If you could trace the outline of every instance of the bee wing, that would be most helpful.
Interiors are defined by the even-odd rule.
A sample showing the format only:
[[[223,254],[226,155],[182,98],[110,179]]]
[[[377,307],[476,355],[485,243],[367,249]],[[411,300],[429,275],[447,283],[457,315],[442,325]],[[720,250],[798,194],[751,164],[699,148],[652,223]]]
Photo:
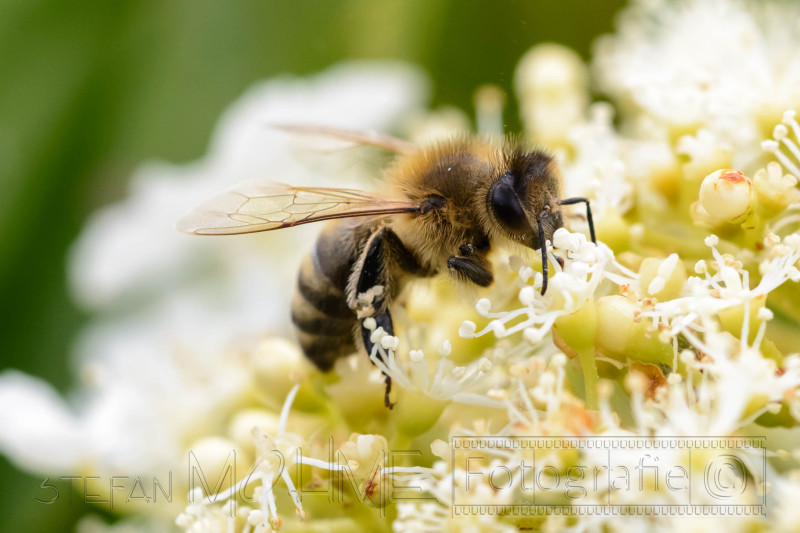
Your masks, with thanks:
[[[273,124],[272,127],[292,133],[308,135],[317,135],[331,138],[366,146],[371,146],[394,152],[406,154],[411,153],[417,150],[417,145],[388,135],[371,132],[366,132],[334,128],[323,126],[292,125],[290,124]]]
[[[273,230],[319,221],[339,218],[414,212],[418,210],[418,205],[408,200],[392,200],[371,196],[359,190],[338,188],[293,187],[288,185],[254,180],[241,183],[200,205],[183,216],[176,224],[176,228],[187,233],[199,235],[220,235],[241,234]]]

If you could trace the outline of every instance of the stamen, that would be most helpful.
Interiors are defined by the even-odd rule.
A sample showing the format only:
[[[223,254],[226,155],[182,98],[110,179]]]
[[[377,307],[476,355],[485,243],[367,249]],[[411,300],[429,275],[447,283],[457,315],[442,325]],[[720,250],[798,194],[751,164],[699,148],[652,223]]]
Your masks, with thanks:
[[[299,384],[296,384],[291,390],[287,396],[281,411],[279,422],[279,432],[283,434],[286,430],[286,426],[290,409],[297,394],[299,390]]]
[[[762,149],[773,154],[784,167],[792,174],[796,176],[800,176],[800,168],[781,151],[779,142],[775,140],[766,140],[761,143]]]

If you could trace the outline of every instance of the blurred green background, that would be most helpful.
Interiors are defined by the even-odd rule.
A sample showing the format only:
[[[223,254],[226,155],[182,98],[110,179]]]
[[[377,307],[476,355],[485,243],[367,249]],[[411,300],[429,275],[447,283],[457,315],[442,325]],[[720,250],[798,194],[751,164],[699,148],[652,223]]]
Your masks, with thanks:
[[[474,88],[492,82],[510,93],[516,60],[532,45],[549,40],[566,44],[588,59],[592,39],[612,29],[614,15],[623,0],[404,0],[305,0],[301,1],[133,0],[104,1],[0,0],[0,299],[2,368],[16,368],[44,378],[66,392],[73,378],[69,358],[71,342],[86,318],[71,303],[65,279],[65,253],[92,210],[123,197],[130,171],[146,159],[186,162],[201,157],[219,114],[253,82],[282,73],[313,73],[343,59],[389,58],[410,61],[426,69],[434,83],[434,104],[451,104],[471,111]],[[46,506],[34,503],[42,478],[18,473],[4,458],[0,458],[0,531],[70,531],[86,507]],[[516,128],[514,102],[510,98],[506,122]]]

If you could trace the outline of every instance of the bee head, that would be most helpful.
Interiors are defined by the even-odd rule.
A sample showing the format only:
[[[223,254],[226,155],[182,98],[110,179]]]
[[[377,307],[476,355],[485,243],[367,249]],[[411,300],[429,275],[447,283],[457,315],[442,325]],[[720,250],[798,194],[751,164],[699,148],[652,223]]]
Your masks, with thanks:
[[[513,154],[509,159],[505,172],[496,179],[489,189],[486,197],[487,207],[491,220],[503,236],[528,247],[538,250],[541,246],[539,235],[539,221],[541,221],[546,239],[552,239],[553,232],[563,225],[558,204],[560,180],[553,159],[541,151]],[[547,208],[551,210],[546,215],[539,217]]]

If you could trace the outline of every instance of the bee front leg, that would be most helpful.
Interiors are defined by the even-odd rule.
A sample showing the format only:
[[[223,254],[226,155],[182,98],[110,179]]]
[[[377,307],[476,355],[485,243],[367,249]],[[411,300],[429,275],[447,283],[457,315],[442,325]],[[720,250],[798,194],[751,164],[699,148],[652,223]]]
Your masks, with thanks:
[[[481,287],[488,287],[493,281],[493,275],[489,268],[488,264],[483,257],[477,254],[473,244],[465,244],[459,247],[459,255],[450,257],[447,261],[447,266],[450,273],[453,278],[459,281],[469,281]]]

